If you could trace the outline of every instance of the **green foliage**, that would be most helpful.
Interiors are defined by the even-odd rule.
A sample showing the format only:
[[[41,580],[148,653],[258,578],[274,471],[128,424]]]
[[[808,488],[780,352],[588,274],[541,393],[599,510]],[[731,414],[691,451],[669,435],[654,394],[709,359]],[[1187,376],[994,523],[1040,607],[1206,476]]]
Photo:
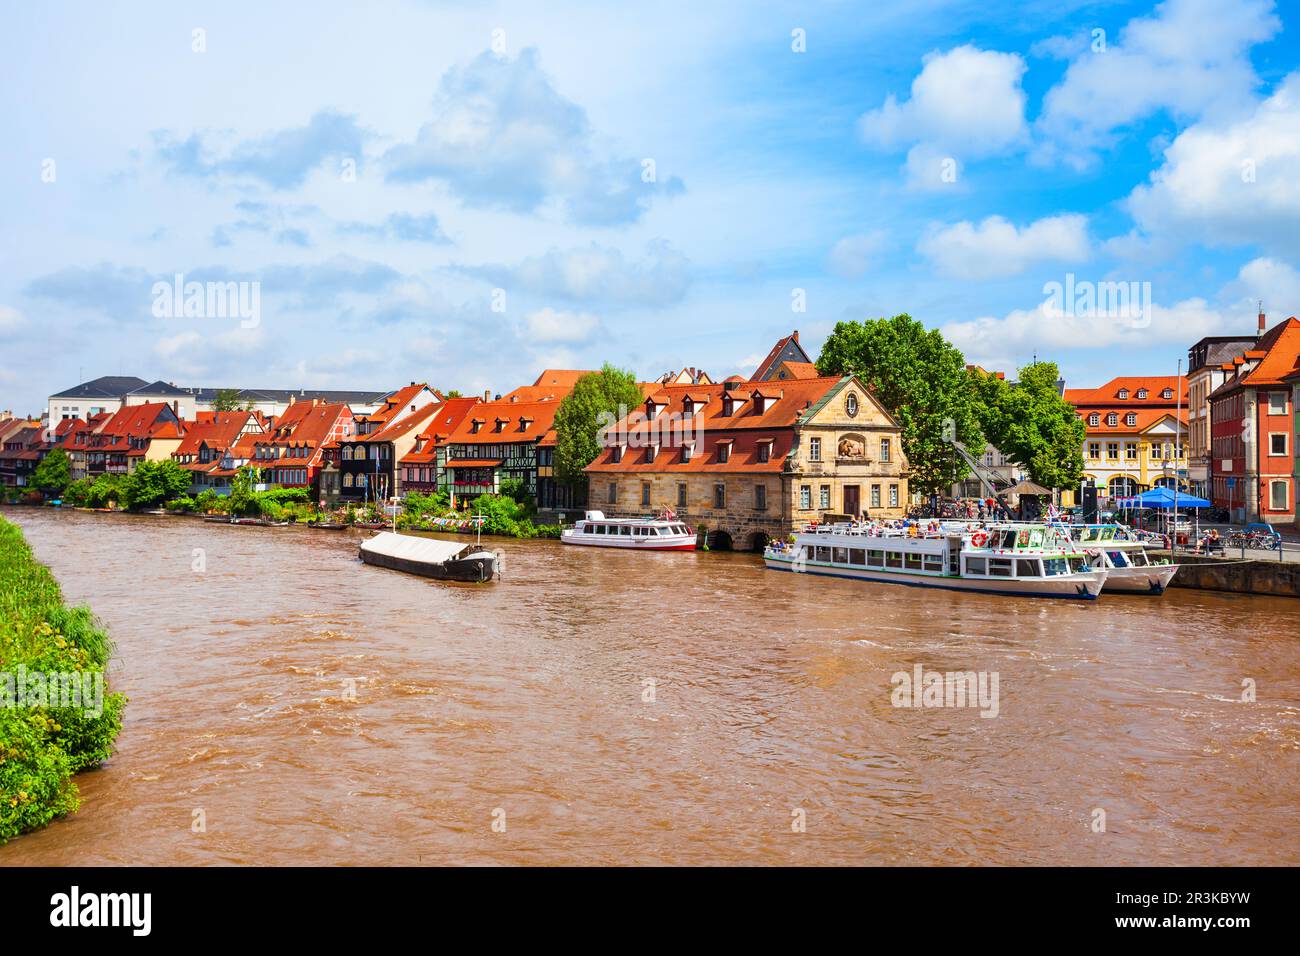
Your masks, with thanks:
[[[88,497],[95,482],[89,478],[83,478],[72,482],[65,488],[62,497],[65,504],[80,507],[88,506]]]
[[[39,462],[32,476],[32,484],[53,498],[62,494],[70,482],[70,463],[66,452],[60,448],[54,448]]]
[[[201,514],[205,514],[220,510],[225,504],[224,497],[220,495],[213,489],[207,488],[194,497],[194,510]]]
[[[409,492],[402,498],[402,506],[404,515],[418,519],[425,515],[442,515],[448,508],[448,495],[440,490],[430,494],[424,494],[417,492]]]
[[[554,459],[554,467],[557,480],[570,484],[586,483],[585,469],[600,452],[600,430],[602,423],[616,420],[640,407],[642,399],[635,374],[605,363],[600,371],[581,377],[571,392],[562,400],[554,421],[557,437]]]
[[[983,438],[976,413],[973,390],[962,354],[936,331],[904,314],[892,318],[838,323],[823,347],[816,366],[822,375],[854,374],[867,385],[901,425],[903,446],[910,472],[911,490],[926,493],[943,490],[968,475],[968,468],[951,446],[949,435],[971,448],[983,448]]]
[[[973,372],[970,377],[977,398],[976,408],[982,430],[993,445],[1027,470],[1034,481],[1048,488],[1072,488],[1081,482],[1084,464],[1082,449],[1086,434],[1086,426],[1058,389],[1059,370],[1054,362],[1037,362],[1020,369],[1015,385],[994,376]]]
[[[183,496],[166,502],[164,507],[169,511],[187,513],[193,513],[196,509],[196,504],[194,499],[188,496]]]
[[[239,467],[231,483],[231,489],[228,499],[228,511],[233,516],[255,516],[261,513],[256,497],[255,485],[260,482],[261,470],[251,464]]]
[[[238,390],[231,388],[223,388],[218,390],[213,402],[213,409],[218,412],[225,411],[235,411],[252,409],[252,401],[245,402],[241,401]]]
[[[79,802],[72,774],[107,760],[120,727],[125,697],[105,690],[100,714],[88,713],[89,707],[28,706],[26,701],[0,707],[0,844],[16,835],[43,826],[56,817],[76,810]],[[113,650],[111,643],[86,608],[66,608],[54,576],[34,560],[17,527],[0,518],[0,674],[15,674],[21,665],[29,673],[103,673]],[[16,678],[11,690],[7,680],[0,684],[0,693],[17,694]]]
[[[114,502],[122,502],[124,498],[124,476],[113,474],[102,474],[96,478],[87,491],[85,503],[87,507],[96,508],[103,508]]]
[[[167,501],[185,494],[190,485],[191,477],[178,463],[170,459],[158,461],[141,461],[122,483],[122,504],[131,509],[136,509],[156,507]]]

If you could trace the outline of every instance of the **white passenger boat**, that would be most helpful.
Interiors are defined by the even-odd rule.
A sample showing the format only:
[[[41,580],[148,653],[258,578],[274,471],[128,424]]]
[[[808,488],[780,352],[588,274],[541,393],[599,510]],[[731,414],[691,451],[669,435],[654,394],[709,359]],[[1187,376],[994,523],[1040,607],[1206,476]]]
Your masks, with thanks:
[[[1088,557],[1088,565],[1095,569],[1105,569],[1108,573],[1106,587],[1108,591],[1154,595],[1162,595],[1180,567],[1167,560],[1151,558],[1143,542],[1129,535],[1128,530],[1120,524],[1070,526],[1069,531],[1072,538]]]
[[[1046,526],[998,524],[986,529],[952,526],[929,533],[910,528],[908,533],[880,530],[873,527],[832,526],[813,528],[795,535],[793,543],[775,542],[764,551],[764,561],[769,569],[917,586],[1024,596],[1095,600],[1108,580],[1108,570],[1087,567],[1088,556],[1062,530]]]
[[[657,518],[608,518],[600,511],[587,511],[584,518],[562,532],[561,540],[565,544],[645,550],[696,550],[696,532],[669,512]]]

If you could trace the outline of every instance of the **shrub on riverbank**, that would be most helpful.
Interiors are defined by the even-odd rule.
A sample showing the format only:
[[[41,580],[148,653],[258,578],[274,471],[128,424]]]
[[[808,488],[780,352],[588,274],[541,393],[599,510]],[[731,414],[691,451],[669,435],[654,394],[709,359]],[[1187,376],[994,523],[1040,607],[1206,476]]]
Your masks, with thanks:
[[[80,803],[72,774],[107,760],[121,724],[125,696],[104,691],[101,712],[93,714],[90,700],[79,706],[45,706],[33,701],[30,682],[27,699],[19,700],[21,672],[29,682],[34,674],[103,674],[113,647],[87,608],[68,608],[50,571],[34,559],[18,527],[0,518],[0,843],[75,810]]]

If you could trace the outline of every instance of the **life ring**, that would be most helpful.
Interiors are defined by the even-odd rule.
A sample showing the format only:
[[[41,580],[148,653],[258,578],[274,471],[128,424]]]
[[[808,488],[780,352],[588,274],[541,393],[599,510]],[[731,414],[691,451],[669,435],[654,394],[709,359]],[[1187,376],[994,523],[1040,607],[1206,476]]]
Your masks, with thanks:
[[[973,547],[980,548],[984,546],[988,540],[987,535],[983,532],[976,532],[971,539],[971,543]]]

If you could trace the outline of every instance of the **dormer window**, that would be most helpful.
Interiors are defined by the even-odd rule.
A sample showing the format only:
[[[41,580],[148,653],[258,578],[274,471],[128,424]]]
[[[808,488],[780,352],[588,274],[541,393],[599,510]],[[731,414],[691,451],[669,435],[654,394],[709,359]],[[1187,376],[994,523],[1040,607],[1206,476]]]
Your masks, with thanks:
[[[681,462],[686,463],[690,462],[693,456],[694,444],[692,443],[686,443],[682,445],[681,454]]]
[[[1107,415],[1106,424],[1110,427],[1115,427],[1118,423],[1118,415],[1112,412]]]
[[[623,460],[624,446],[620,445],[616,445],[611,448],[611,462],[616,464],[621,462]]]
[[[473,419],[471,422],[470,434],[479,434],[483,421],[484,420],[477,419]]]
[[[659,446],[657,444],[653,444],[646,447],[645,463],[653,463],[657,458],[659,450]]]
[[[533,419],[524,416],[520,416],[519,421],[519,432],[526,432]]]
[[[760,440],[757,444],[757,461],[760,463],[765,463],[770,461],[773,441],[769,440]]]
[[[503,418],[496,418],[494,425],[494,432],[499,433],[504,432],[504,427],[508,420]]]
[[[653,398],[647,400],[645,404],[646,412],[646,419],[652,420],[667,406],[664,404],[656,403]]]
[[[1118,398],[1121,400],[1127,400],[1129,397],[1129,391],[1126,389],[1121,389],[1118,393]]]
[[[1137,422],[1137,417],[1136,413],[1130,413],[1126,415],[1125,424],[1130,427],[1136,426]]]
[[[1139,389],[1137,393],[1137,398],[1140,400],[1145,400],[1148,396],[1148,391],[1145,389]]]
[[[1100,417],[1097,413],[1093,413],[1088,416],[1088,426],[1095,427],[1100,424]]]
[[[729,462],[732,444],[732,440],[724,440],[717,443],[717,460],[720,464]]]
[[[1173,398],[1173,393],[1172,389],[1167,388],[1162,391],[1161,396],[1163,400],[1169,400]]]
[[[682,412],[685,417],[692,417],[694,414],[694,401],[688,397],[683,400]]]

